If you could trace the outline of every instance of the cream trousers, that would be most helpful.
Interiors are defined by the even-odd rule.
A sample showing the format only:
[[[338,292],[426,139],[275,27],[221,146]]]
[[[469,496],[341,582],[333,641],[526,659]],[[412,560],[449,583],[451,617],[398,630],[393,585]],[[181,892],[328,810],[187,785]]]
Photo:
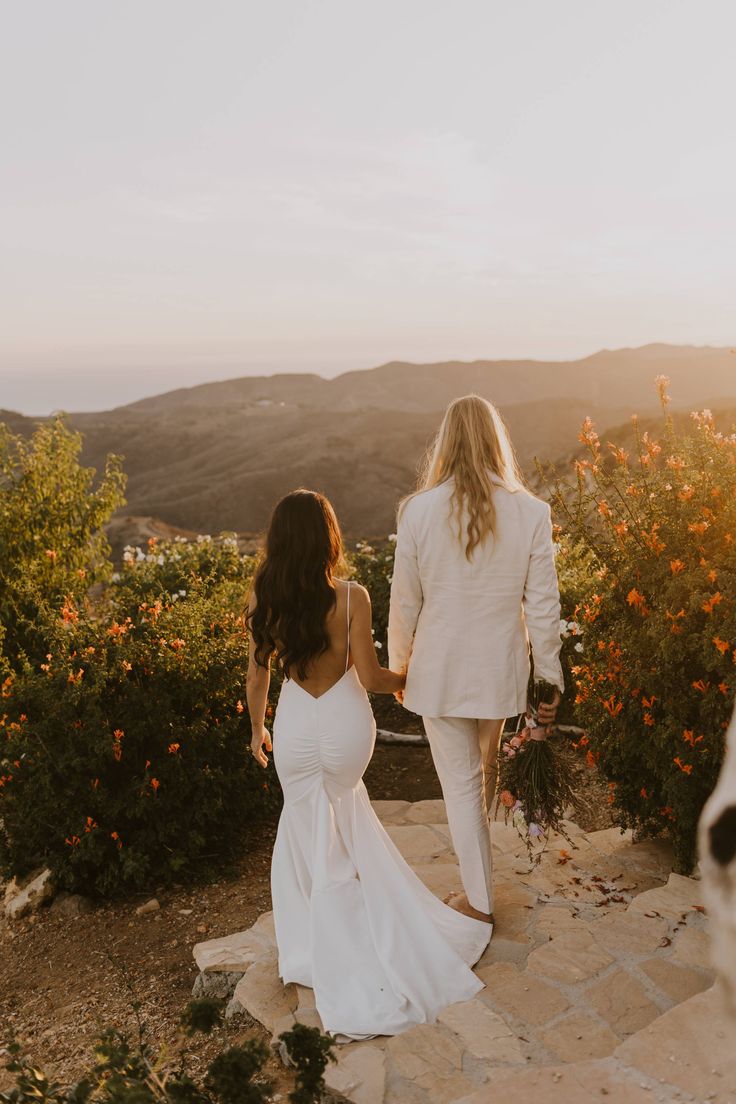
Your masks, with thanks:
[[[483,913],[493,913],[492,863],[489,812],[495,791],[498,747],[504,721],[448,717],[434,718],[423,717],[433,759],[442,788],[453,846],[459,861],[461,878],[469,905]]]

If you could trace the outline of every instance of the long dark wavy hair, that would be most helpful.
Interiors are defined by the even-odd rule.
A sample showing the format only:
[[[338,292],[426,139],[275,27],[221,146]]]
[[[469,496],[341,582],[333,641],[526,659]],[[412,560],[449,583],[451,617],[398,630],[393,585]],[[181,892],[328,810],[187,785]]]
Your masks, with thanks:
[[[325,621],[336,604],[335,571],[343,564],[343,548],[341,532],[333,507],[324,495],[300,488],[282,498],[274,508],[266,538],[265,553],[255,575],[253,589],[256,604],[247,617],[255,645],[255,661],[265,667],[274,652],[287,678],[294,670],[302,681],[306,679],[308,666],[328,649],[330,641]]]

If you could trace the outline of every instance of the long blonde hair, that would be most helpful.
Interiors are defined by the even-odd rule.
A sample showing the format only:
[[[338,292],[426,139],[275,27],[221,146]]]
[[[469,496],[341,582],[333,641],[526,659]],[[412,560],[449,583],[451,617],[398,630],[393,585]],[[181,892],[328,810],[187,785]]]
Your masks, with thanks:
[[[448,406],[437,434],[426,456],[416,494],[454,479],[453,512],[457,517],[459,539],[465,542],[465,556],[470,560],[476,547],[480,546],[495,532],[496,514],[494,499],[494,475],[511,492],[526,490],[525,485],[506,426],[496,406],[474,393],[455,400]]]

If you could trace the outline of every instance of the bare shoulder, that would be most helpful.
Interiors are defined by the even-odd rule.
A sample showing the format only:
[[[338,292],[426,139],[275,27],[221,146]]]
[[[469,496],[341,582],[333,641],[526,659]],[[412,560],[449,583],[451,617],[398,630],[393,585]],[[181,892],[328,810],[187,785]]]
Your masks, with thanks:
[[[350,581],[350,595],[351,605],[355,608],[369,608],[371,604],[369,591],[364,586],[354,581]]]

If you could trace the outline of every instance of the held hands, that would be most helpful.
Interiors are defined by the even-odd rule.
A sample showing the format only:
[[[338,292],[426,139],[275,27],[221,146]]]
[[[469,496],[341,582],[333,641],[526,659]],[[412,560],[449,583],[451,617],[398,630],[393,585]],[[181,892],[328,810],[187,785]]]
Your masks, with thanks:
[[[394,697],[399,704],[403,706],[405,689],[404,690],[408,669],[408,665],[403,667],[400,673],[400,676],[403,680],[404,685],[398,690],[394,692]]]
[[[272,742],[270,734],[263,723],[259,724],[253,724],[252,729],[252,738],[250,747],[254,758],[262,768],[266,768],[269,761],[264,751],[264,745],[266,750],[270,752],[272,749]]]
[[[556,689],[552,702],[540,703],[538,709],[538,720],[541,726],[545,726],[552,725],[555,721],[561,698],[560,691]]]

